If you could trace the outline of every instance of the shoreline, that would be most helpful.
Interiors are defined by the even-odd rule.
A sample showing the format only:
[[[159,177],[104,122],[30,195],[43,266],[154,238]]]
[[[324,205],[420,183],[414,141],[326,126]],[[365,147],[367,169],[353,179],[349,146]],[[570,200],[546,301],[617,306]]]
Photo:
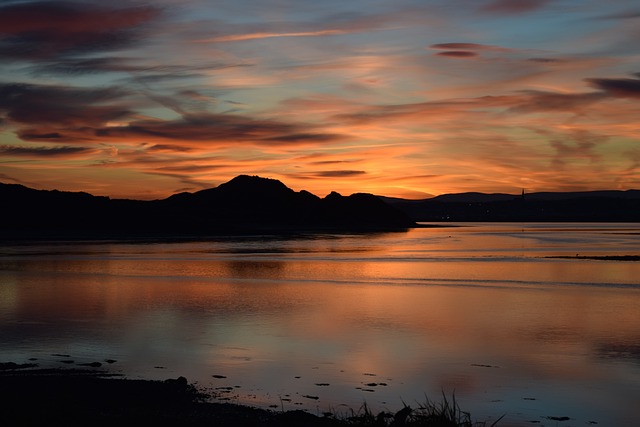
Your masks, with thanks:
[[[188,382],[184,377],[162,380],[129,379],[121,374],[112,374],[105,370],[90,368],[39,368],[30,363],[22,364],[0,363],[0,399],[3,409],[0,413],[0,424],[5,425],[113,425],[118,422],[139,422],[143,424],[204,426],[219,425],[250,426],[335,426],[345,425],[340,421],[330,417],[318,416],[299,410],[295,411],[279,412],[230,403],[207,402],[210,396]]]
[[[572,256],[558,255],[556,256],[549,256],[543,257],[549,259],[557,259],[580,260],[588,260],[611,261],[625,261],[627,262],[640,261],[640,255],[604,255],[600,256],[594,255],[578,255]]]
[[[428,402],[424,407],[412,408],[406,406],[395,413],[387,412],[374,413],[365,405],[357,411],[350,409],[345,414],[325,413],[315,415],[303,410],[268,410],[241,404],[209,401],[214,396],[200,389],[183,377],[162,380],[130,379],[121,374],[115,374],[86,364],[87,368],[41,368],[35,363],[17,364],[13,362],[0,363],[0,401],[3,409],[0,413],[0,425],[97,426],[112,426],[116,423],[134,423],[142,425],[168,426],[172,425],[199,426],[226,425],[242,427],[283,427],[398,426],[402,425],[425,426],[485,427],[488,423],[472,421],[469,414],[459,409],[454,396],[450,402],[443,394],[441,402]],[[499,425],[500,417],[490,426]]]

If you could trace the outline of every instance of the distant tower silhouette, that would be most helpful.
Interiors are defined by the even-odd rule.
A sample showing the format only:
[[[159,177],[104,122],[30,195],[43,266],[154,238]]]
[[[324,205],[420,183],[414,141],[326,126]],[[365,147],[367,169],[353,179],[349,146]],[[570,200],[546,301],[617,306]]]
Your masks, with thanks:
[[[525,190],[523,187],[521,194],[521,199],[524,200],[525,198]]]

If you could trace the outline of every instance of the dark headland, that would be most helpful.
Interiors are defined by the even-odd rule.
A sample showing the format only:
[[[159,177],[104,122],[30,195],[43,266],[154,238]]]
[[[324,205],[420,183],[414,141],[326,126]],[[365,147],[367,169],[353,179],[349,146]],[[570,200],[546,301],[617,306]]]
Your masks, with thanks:
[[[241,175],[217,187],[192,193],[179,193],[162,200],[142,201],[94,196],[86,193],[36,190],[19,185],[0,184],[0,208],[3,213],[0,231],[5,238],[125,238],[202,237],[229,234],[273,234],[322,231],[390,231],[405,230],[417,225],[406,214],[373,195],[361,193],[344,196],[334,192],[322,199],[306,191],[296,192],[277,180],[253,176]]]

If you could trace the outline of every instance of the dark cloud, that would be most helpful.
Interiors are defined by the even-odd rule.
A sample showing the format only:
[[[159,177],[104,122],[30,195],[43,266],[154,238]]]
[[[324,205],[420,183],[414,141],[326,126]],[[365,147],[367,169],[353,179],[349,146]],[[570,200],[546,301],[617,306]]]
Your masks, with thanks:
[[[444,50],[508,50],[508,49],[497,46],[488,45],[473,43],[441,43],[429,45],[431,49]]]
[[[598,17],[597,19],[613,20],[617,20],[632,19],[640,18],[640,10],[638,10],[632,11],[631,10],[627,11],[613,14],[610,14]]]
[[[194,150],[190,147],[187,147],[179,145],[161,144],[156,144],[147,148],[147,151],[154,152],[190,152]]]
[[[457,51],[447,51],[439,52],[435,55],[442,56],[456,58],[471,58],[476,57],[479,55],[477,53],[469,51],[464,51],[461,50]]]
[[[19,137],[24,140],[59,140],[64,139],[63,135],[58,132],[40,133],[36,130],[20,130],[18,133]]]
[[[12,3],[0,8],[0,53],[4,58],[33,59],[43,59],[59,56],[109,50],[127,45],[135,39],[135,31],[158,16],[161,10],[151,6],[124,6],[119,8],[102,4],[89,2],[55,1],[38,1],[34,2]]]
[[[527,61],[539,63],[554,63],[561,62],[561,60],[552,58],[541,57],[537,57],[535,58],[528,58]]]
[[[482,11],[490,13],[505,15],[527,13],[541,8],[551,1],[549,0],[493,0],[481,8]]]
[[[128,126],[107,127],[96,130],[96,135],[105,138],[157,138],[178,141],[199,141],[216,143],[247,142],[267,145],[278,144],[314,144],[320,142],[333,141],[346,138],[340,134],[304,133],[299,132],[300,126],[274,120],[262,120],[238,115],[228,114],[203,113],[184,116],[177,120],[152,120],[131,122]]]
[[[131,122],[128,126],[105,127],[96,131],[99,137],[153,137],[173,140],[196,141],[215,141],[261,140],[289,134],[296,130],[294,126],[276,121],[264,120],[256,120],[236,115],[210,114],[189,115],[177,120],[146,120]]]
[[[126,106],[133,94],[118,88],[91,89],[61,86],[52,86],[28,84],[0,84],[0,113],[5,112],[7,121],[17,128],[16,133],[22,140],[59,142],[95,141],[101,139],[161,139],[184,142],[195,141],[217,142],[221,143],[239,141],[266,144],[306,144],[327,142],[345,139],[345,135],[311,132],[303,126],[274,120],[264,120],[233,114],[219,114],[206,112],[188,113],[180,104],[180,99],[146,94],[151,99],[180,114],[182,118],[171,120],[131,120],[137,115]],[[177,151],[180,144],[159,144],[154,149]],[[195,91],[187,99],[192,102]],[[114,125],[118,120],[126,124]]]
[[[430,49],[443,51],[436,53],[437,56],[441,56],[453,58],[459,58],[464,59],[473,58],[479,56],[479,51],[502,52],[508,52],[512,50],[510,49],[498,46],[480,44],[476,43],[456,42],[451,43],[441,43],[429,45]]]
[[[640,98],[640,79],[622,78],[591,78],[585,80],[593,87],[599,89],[614,97],[623,98]]]
[[[335,170],[330,171],[323,171],[314,173],[315,176],[320,177],[345,177],[361,175],[366,174],[366,171],[354,170]]]
[[[280,135],[266,139],[269,141],[272,141],[286,143],[304,143],[325,142],[329,142],[341,140],[346,138],[345,135],[325,133],[293,133],[295,134]]]
[[[603,94],[599,92],[577,93],[570,94],[539,91],[525,91],[521,97],[512,98],[515,103],[509,111],[527,113],[533,112],[556,111],[575,111],[587,106],[604,98]]]
[[[48,147],[32,147],[10,146],[0,146],[0,155],[26,157],[67,157],[82,154],[89,154],[95,152],[95,149],[91,148],[72,146]]]
[[[311,162],[308,164],[313,165],[328,165],[339,164],[352,163],[356,161],[350,160],[325,160],[323,161],[317,161]]]
[[[4,112],[8,121],[22,125],[27,125],[28,129],[20,129],[19,133],[23,134],[26,139],[58,139],[63,138],[62,129],[102,126],[107,122],[130,114],[129,110],[118,102],[122,97],[128,96],[126,92],[116,88],[93,89],[25,84],[0,84],[0,111]]]

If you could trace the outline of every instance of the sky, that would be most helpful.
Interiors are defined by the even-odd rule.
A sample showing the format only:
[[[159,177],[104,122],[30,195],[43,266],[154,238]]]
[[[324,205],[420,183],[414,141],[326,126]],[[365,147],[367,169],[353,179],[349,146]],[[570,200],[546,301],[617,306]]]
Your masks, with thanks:
[[[242,173],[278,179],[294,190],[307,190],[321,197],[334,190],[345,195],[357,192],[416,199],[442,194],[472,191],[509,193],[640,188],[640,4],[634,0],[262,0],[110,0],[60,1],[0,0],[0,182],[21,184],[37,189],[81,191],[118,198],[157,199],[179,192],[212,188]]]

